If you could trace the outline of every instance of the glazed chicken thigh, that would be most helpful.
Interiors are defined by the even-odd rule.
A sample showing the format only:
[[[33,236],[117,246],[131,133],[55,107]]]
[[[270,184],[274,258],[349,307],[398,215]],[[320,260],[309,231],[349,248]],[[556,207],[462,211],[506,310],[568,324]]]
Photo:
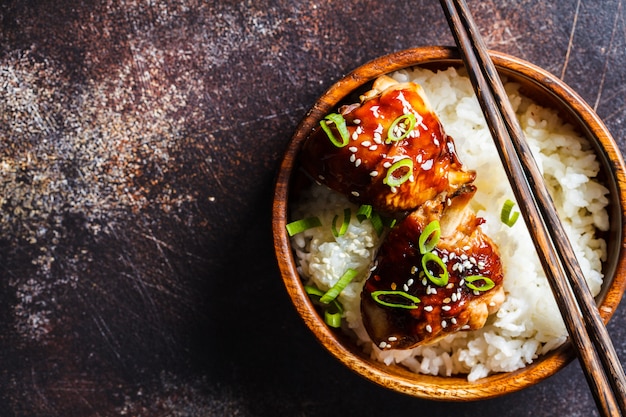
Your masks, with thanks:
[[[430,200],[412,213],[390,232],[380,249],[376,258],[375,265],[361,295],[361,307],[364,325],[373,341],[382,349],[404,349],[435,341],[457,330],[473,330],[483,327],[488,316],[497,310],[504,299],[502,268],[495,244],[484,234],[479,226],[483,222],[466,206],[475,191],[473,186],[467,186],[446,201]],[[440,237],[435,247],[429,250],[420,250],[420,238],[429,224],[439,224]]]
[[[452,192],[461,186],[474,180],[474,171],[465,171],[457,156],[452,138],[446,135],[437,117],[431,108],[421,87],[414,83],[399,83],[389,77],[383,76],[375,81],[372,90],[361,97],[361,103],[341,107],[339,114],[330,115],[312,134],[304,144],[303,168],[312,178],[349,197],[353,202],[370,204],[381,213],[395,213],[414,209],[443,192]]]

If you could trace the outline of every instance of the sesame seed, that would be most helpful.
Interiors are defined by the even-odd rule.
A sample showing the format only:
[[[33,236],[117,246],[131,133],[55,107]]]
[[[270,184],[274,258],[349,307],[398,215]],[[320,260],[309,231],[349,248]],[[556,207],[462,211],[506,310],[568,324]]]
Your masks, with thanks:
[[[350,162],[354,163],[356,161],[356,157],[355,154],[351,154],[350,159],[349,157]]]
[[[455,325],[457,324],[457,319],[453,317],[453,318],[450,319],[451,323]]]
[[[383,165],[384,168],[388,168],[391,167],[392,164],[391,163],[387,161],[388,162],[384,162]]]
[[[442,310],[446,311],[450,311],[451,310],[451,306],[447,305],[446,306],[442,306]]]
[[[364,141],[360,143],[362,144],[361,145],[365,147],[368,147],[372,145],[370,141]]]
[[[352,135],[352,139],[355,140],[358,138],[359,135],[355,130]]]
[[[370,151],[374,151],[376,150],[378,146],[377,145],[373,145],[368,148]]]
[[[381,341],[379,345],[380,350],[381,349],[385,349],[387,346],[387,342],[383,341]]]
[[[451,302],[451,298],[447,297],[443,299],[443,303],[447,303],[446,304]]]
[[[427,325],[425,329],[428,333],[432,333],[432,329],[431,325]]]
[[[409,289],[409,288],[407,284],[405,284],[403,285],[403,289],[406,293]]]
[[[456,302],[457,300],[457,293],[453,293],[452,292],[451,297],[452,302]]]
[[[371,171],[370,174],[371,177],[375,177],[379,175],[380,174],[376,171]]]
[[[358,167],[361,163],[362,162],[360,158],[355,161],[355,166]]]
[[[447,326],[447,322],[444,320],[442,320],[441,323],[442,328],[446,328]]]
[[[358,150],[358,148],[354,146],[352,146],[348,148],[351,152],[356,153]]]
[[[393,336],[389,336],[388,339],[391,342],[397,341],[398,340],[397,337]]]
[[[351,194],[356,197],[359,197],[360,196],[359,192],[355,191],[352,191]]]
[[[417,273],[418,269],[416,266],[412,266],[410,272],[413,275]]]
[[[425,306],[424,309],[424,311],[431,312],[433,311],[433,306]]]
[[[454,283],[450,282],[446,287],[448,289],[452,289],[454,287]]]
[[[414,282],[413,278],[411,278],[407,280],[407,285],[411,286]]]
[[[359,119],[353,119],[353,123],[357,125],[359,125],[361,122],[361,120]]]

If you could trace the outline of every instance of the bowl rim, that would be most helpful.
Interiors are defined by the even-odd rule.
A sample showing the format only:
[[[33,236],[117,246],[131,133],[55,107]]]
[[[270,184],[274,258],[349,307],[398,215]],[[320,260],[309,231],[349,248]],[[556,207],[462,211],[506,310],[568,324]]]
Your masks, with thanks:
[[[556,373],[574,359],[575,354],[569,341],[546,355],[543,360],[534,362],[516,371],[505,373],[495,373],[470,384],[464,376],[444,377],[413,373],[397,365],[389,366],[368,361],[365,355],[349,349],[342,343],[337,343],[336,339],[344,337],[325,325],[307,296],[297,270],[289,238],[285,232],[291,183],[290,178],[304,140],[316,123],[334,108],[346,97],[348,92],[363,86],[380,75],[407,68],[431,64],[442,65],[447,64],[461,66],[462,62],[457,48],[445,46],[427,46],[403,50],[377,58],[362,65],[349,73],[335,83],[317,100],[298,125],[282,159],[275,181],[272,224],[276,257],[285,287],[298,313],[317,339],[329,352],[350,369],[371,381],[392,390],[420,398],[450,401],[465,401],[492,398],[515,392],[541,381]],[[616,232],[621,238],[622,244],[618,247],[619,255],[611,270],[613,280],[602,295],[600,313],[604,322],[608,323],[616,309],[626,288],[626,259],[623,255],[625,230],[624,206],[626,185],[626,167],[621,153],[608,129],[594,111],[574,90],[553,74],[525,60],[497,51],[489,51],[490,55],[499,72],[511,74],[523,78],[543,89],[555,99],[562,101],[572,108],[582,127],[589,126],[586,135],[595,134],[602,147],[595,151],[602,151],[618,194],[616,204],[620,215],[610,219]],[[392,367],[394,371],[393,378],[388,372]]]

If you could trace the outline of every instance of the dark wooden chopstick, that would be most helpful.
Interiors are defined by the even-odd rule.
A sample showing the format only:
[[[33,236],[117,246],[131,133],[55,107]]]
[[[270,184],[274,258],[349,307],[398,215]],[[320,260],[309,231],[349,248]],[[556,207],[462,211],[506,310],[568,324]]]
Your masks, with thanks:
[[[577,259],[558,216],[553,202],[523,134],[491,58],[474,22],[465,0],[440,0],[466,66],[522,213],[532,237],[579,359],[599,410],[606,416],[626,415],[626,379],[622,366],[590,292]]]

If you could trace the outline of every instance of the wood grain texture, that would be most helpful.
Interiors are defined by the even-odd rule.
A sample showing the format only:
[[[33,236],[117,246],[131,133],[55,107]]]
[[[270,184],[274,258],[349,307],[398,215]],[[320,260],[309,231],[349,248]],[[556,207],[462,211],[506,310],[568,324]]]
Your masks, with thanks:
[[[425,401],[389,392],[347,370],[317,343],[290,304],[274,258],[271,219],[273,185],[280,160],[299,121],[326,88],[358,66],[377,57],[420,45],[451,45],[453,40],[437,1],[396,1],[312,2],[279,0],[202,2],[194,0],[73,0],[60,2],[8,0],[0,3],[0,267],[0,408],[5,416],[232,416],[402,415],[417,412],[459,416],[515,416],[596,415],[579,367],[575,363],[539,385],[503,398],[465,405]],[[623,0],[557,1],[518,0],[469,3],[490,48],[526,59],[560,76],[594,107],[624,151],[626,147],[626,43]],[[622,358],[626,353],[625,311],[615,301],[609,328]]]

